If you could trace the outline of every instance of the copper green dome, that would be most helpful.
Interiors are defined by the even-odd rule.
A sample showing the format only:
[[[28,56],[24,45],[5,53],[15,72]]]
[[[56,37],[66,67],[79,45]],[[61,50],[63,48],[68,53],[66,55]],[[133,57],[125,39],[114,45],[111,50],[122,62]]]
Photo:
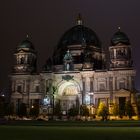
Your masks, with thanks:
[[[83,43],[83,39],[85,41],[87,45],[90,45],[95,46],[99,48],[101,47],[101,43],[98,37],[94,31],[89,28],[84,26],[81,24],[82,25],[77,25],[73,27],[64,33],[64,34],[60,40],[58,44],[58,48],[61,48],[66,47],[70,45],[79,45]]]
[[[120,31],[120,29],[119,27],[119,31],[116,32],[113,36],[111,40],[111,44],[112,46],[116,45],[120,43],[127,45],[131,44],[130,43],[128,36],[123,32]]]
[[[18,48],[25,49],[23,48],[32,49],[34,50],[34,47],[32,43],[32,42],[27,39],[23,40],[19,45]]]

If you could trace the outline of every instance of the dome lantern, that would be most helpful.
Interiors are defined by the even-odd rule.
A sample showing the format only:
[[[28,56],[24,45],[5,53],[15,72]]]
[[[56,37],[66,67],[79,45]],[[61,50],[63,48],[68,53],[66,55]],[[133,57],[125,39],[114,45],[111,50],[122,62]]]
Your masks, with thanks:
[[[122,30],[121,29],[120,25],[118,28],[118,31]]]
[[[77,23],[77,25],[83,25],[83,22],[81,14],[79,13],[76,21]]]

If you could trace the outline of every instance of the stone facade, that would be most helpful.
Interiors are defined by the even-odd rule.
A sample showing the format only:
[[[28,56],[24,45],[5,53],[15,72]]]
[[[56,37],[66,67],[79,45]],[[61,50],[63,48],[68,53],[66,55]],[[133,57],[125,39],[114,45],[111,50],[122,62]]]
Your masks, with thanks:
[[[132,97],[132,92],[134,89],[134,78],[136,73],[132,66],[131,52],[131,48],[129,40],[127,36],[122,32],[120,30],[114,34],[111,40],[111,45],[108,49],[109,54],[109,58],[107,60],[106,54],[101,46],[100,42],[96,34],[90,29],[82,25],[82,20],[78,17],[77,25],[72,28],[65,33],[60,40],[58,47],[54,52],[52,58],[48,59],[42,71],[39,73],[36,72],[36,61],[37,59],[35,50],[28,38],[21,43],[17,48],[15,54],[14,54],[16,62],[13,68],[13,72],[10,77],[12,88],[11,101],[14,105],[14,110],[17,114],[20,103],[25,103],[29,110],[36,102],[40,108],[40,113],[51,113],[53,107],[59,100],[61,107],[62,114],[66,114],[70,108],[74,105],[86,105],[96,109],[98,106],[100,101],[104,102],[109,108],[112,103],[120,104],[122,100],[126,101],[130,99],[133,104],[135,102]]]

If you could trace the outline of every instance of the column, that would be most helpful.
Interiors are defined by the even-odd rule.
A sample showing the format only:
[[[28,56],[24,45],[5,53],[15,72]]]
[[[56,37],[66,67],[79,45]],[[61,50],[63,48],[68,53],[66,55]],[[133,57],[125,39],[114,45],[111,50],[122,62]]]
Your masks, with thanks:
[[[126,85],[126,89],[130,89],[129,78],[129,76],[127,76],[127,78],[126,83],[127,81]]]
[[[93,77],[90,77],[90,92],[93,92],[94,88],[93,90]]]
[[[95,98],[95,106],[98,107],[99,102],[99,98]]]
[[[27,98],[27,114],[29,114],[30,110],[30,80],[28,78],[26,81],[26,86]]]
[[[107,91],[110,90],[110,81],[109,77],[107,78],[106,79],[106,85]]]
[[[117,84],[117,77],[114,77],[114,84],[115,82],[114,86],[114,90],[117,90],[118,89]]]
[[[132,89],[131,80],[131,76],[129,76],[129,87],[127,87],[131,90]]]
[[[98,78],[95,78],[94,87],[94,91],[98,91]]]
[[[82,84],[83,88],[82,93],[82,104],[86,103],[84,102],[85,92],[85,77],[82,77]]]
[[[116,59],[116,49],[114,49],[114,59]]]
[[[85,91],[87,92],[88,91],[89,93],[90,89],[90,79],[91,78],[87,77],[84,79],[86,80],[85,83]]]

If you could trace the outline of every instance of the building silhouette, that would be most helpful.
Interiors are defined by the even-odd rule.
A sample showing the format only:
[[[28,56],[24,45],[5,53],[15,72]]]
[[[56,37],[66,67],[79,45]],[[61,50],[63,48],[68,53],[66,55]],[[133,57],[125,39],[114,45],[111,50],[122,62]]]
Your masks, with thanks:
[[[56,49],[54,51],[52,57],[48,58],[45,64],[42,69],[38,74],[36,65],[37,59],[37,53],[32,43],[28,37],[20,43],[17,47],[14,54],[15,62],[13,66],[13,71],[10,77],[11,85],[11,101],[14,105],[14,110],[16,114],[19,109],[20,104],[23,103],[27,106],[28,110],[32,108],[34,104],[38,104],[40,109],[40,113],[44,113],[50,114],[55,104],[58,102],[60,103],[61,107],[62,114],[67,114],[68,110],[73,106],[77,106],[84,105],[91,108],[90,113],[94,113],[100,102],[104,102],[110,109],[113,103],[118,103],[120,108],[124,107],[126,101],[131,100],[131,103],[134,103],[134,95],[132,94],[134,90],[134,78],[136,73],[133,67],[132,62],[131,52],[132,48],[128,37],[119,27],[117,32],[111,37],[107,53],[103,48],[100,40],[96,33],[91,29],[85,26],[80,15],[79,15],[76,21],[76,25],[65,32],[60,39]]]

